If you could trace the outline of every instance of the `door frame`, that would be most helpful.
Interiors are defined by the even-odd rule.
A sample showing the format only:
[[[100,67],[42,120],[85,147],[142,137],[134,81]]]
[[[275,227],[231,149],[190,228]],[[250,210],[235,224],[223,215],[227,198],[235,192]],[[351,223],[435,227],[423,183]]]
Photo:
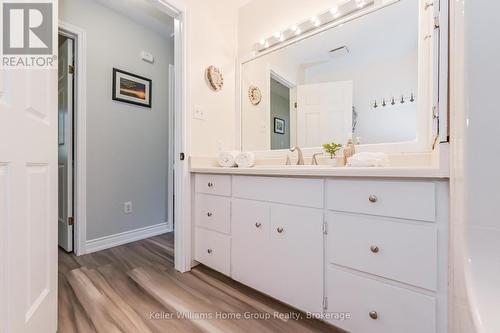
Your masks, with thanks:
[[[85,245],[86,241],[86,187],[87,181],[86,160],[86,131],[87,109],[86,103],[87,99],[86,86],[87,88],[86,69],[86,31],[64,21],[59,20],[59,30],[58,34],[74,39],[75,72],[74,77],[74,85],[73,134],[74,138],[73,143],[74,154],[75,160],[73,164],[74,169],[73,173],[74,177],[74,204],[73,211],[75,224],[73,229],[74,237],[73,248],[76,255],[82,255],[86,253]]]
[[[178,163],[174,163],[175,184],[174,191],[175,203],[173,220],[169,221],[172,226],[175,221],[175,269],[181,272],[185,272],[191,270],[191,211],[190,206],[191,200],[191,188],[188,161],[179,159],[182,152],[185,156],[189,156],[188,120],[186,111],[188,78],[187,71],[187,8],[183,0],[152,0],[152,4],[157,8],[175,19],[174,54],[175,80],[174,96],[175,144],[173,156]],[[86,31],[59,19],[59,31],[70,36],[75,39],[75,114],[74,120],[76,130],[74,143],[76,152],[75,171],[75,205],[74,209],[75,225],[74,248],[76,255],[82,255],[86,253],[86,225],[87,221],[86,206],[86,181],[87,175],[86,160],[86,129],[87,107],[86,103],[87,91],[86,62],[87,40]]]

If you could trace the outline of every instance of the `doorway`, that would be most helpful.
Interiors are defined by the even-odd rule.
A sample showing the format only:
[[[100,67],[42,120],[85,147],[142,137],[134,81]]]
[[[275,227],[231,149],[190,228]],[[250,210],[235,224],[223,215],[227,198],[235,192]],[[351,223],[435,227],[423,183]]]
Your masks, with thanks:
[[[271,129],[272,127],[271,136],[271,149],[274,150],[288,149],[291,147],[290,142],[290,89],[286,86],[272,77],[270,85],[271,89],[270,97]]]
[[[71,189],[65,187],[61,181],[61,207],[65,207],[65,201],[73,203],[73,215],[62,228],[60,246],[68,251],[72,249],[61,241],[66,240],[69,245],[72,238],[74,252],[78,255],[86,254],[164,233],[169,231],[173,232],[175,215],[182,210],[173,208],[182,205],[183,196],[175,195],[181,193],[185,167],[180,163],[175,164],[174,159],[183,151],[182,128],[184,119],[173,114],[181,112],[182,90],[178,78],[183,78],[182,47],[181,15],[168,12],[163,4],[152,2],[137,3],[138,9],[132,14],[121,7],[126,5],[119,1],[106,2],[95,0],[87,2],[66,1],[61,17],[60,30],[73,41],[74,61],[73,94],[73,163],[73,182],[66,182],[73,185],[73,198],[64,201]],[[130,73],[152,79],[152,106],[149,108],[111,99],[111,83],[101,84],[111,77],[110,68],[116,67]],[[145,34],[121,43],[116,43],[123,35],[109,37],[110,32],[97,31],[80,19],[82,11],[75,10],[88,5],[93,12],[99,12],[101,16],[109,12],[108,25],[121,24],[121,28],[112,30],[123,32],[127,29],[123,24],[127,22],[137,30],[139,26],[156,34],[155,41],[159,37],[169,39],[168,43],[172,45],[169,66],[164,58],[162,49],[151,46],[160,44],[150,42]],[[107,147],[106,154],[116,156],[121,160],[109,170],[99,164],[97,168],[113,180],[112,184],[131,182],[129,194],[96,208],[95,190],[102,184],[104,193],[109,185],[104,177],[96,182],[96,163],[92,156],[96,153],[96,137],[105,132],[98,144]],[[93,47],[101,35],[108,36],[101,40],[115,43],[115,48],[126,47],[130,44],[137,44],[137,52],[115,52],[115,57],[102,53],[96,56]],[[166,25],[154,24],[145,19],[147,14],[159,18],[170,17],[169,31],[158,31]],[[107,223],[100,216],[110,217],[116,224],[96,230],[96,220],[101,226]],[[109,145],[110,140],[114,143],[126,142],[128,147],[115,149]],[[151,218],[152,222],[143,226],[134,221],[146,221],[153,211],[160,212]],[[94,87],[99,84],[101,94],[100,104],[96,104],[96,93]],[[140,174],[126,175],[116,179],[115,173],[123,174],[140,169]],[[119,197],[125,190],[114,188],[112,196]],[[150,138],[149,142],[139,145],[134,142],[146,137]],[[96,122],[108,122],[108,131],[103,127],[96,126]],[[149,154],[150,160],[143,159],[146,150],[155,151]],[[165,142],[160,146],[150,147],[153,142]],[[151,167],[156,165],[155,176],[151,176]],[[138,192],[148,199],[134,197]],[[71,208],[61,211],[61,216],[66,212],[71,213]],[[130,225],[127,230],[123,231],[123,225]],[[165,115],[158,119],[159,111]],[[123,126],[126,117],[131,119]],[[134,154],[127,155],[127,148]],[[163,134],[157,134],[160,126]],[[161,15],[155,11],[165,11]],[[174,187],[174,179],[179,186]],[[145,193],[154,187],[153,192]],[[140,213],[146,216],[137,218]],[[108,121],[111,114],[113,122]],[[149,122],[144,126],[146,117]],[[155,70],[161,65],[161,71]],[[114,207],[106,211],[107,206]]]
[[[74,236],[73,226],[74,222],[74,166],[74,147],[73,143],[74,121],[74,39],[67,35],[59,33],[58,38],[58,48],[59,52],[58,63],[58,245],[67,252],[73,252]]]

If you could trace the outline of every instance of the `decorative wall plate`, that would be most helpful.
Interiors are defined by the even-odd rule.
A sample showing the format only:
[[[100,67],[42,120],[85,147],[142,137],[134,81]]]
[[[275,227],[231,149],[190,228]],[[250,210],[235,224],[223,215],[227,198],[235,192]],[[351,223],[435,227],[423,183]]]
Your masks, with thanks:
[[[253,85],[249,87],[248,92],[248,96],[250,101],[253,105],[257,105],[261,102],[262,96],[260,89],[256,86],[253,86]]]
[[[222,89],[224,81],[223,76],[220,70],[214,66],[209,66],[206,71],[206,77],[209,83],[211,88],[215,91],[219,91]]]

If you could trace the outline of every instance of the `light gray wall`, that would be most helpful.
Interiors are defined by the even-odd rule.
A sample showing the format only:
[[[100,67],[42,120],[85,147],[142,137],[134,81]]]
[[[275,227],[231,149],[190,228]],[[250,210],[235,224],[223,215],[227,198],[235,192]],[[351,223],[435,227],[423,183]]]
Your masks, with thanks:
[[[270,128],[271,132],[271,149],[286,149],[290,148],[290,89],[273,79],[271,79],[271,91],[270,102],[271,108],[270,117],[271,124]],[[274,132],[274,117],[276,117],[285,120],[285,134],[279,134]]]
[[[60,19],[85,30],[87,34],[87,240],[98,238],[165,222],[167,221],[167,189],[168,115],[168,64],[174,63],[173,40],[165,38],[91,0],[61,0],[59,10]],[[112,71],[113,67],[152,79],[152,109],[146,108],[112,100]],[[140,53],[143,49],[155,55],[155,64],[150,64],[140,60]],[[133,214],[124,215],[123,206],[126,201],[133,201]]]

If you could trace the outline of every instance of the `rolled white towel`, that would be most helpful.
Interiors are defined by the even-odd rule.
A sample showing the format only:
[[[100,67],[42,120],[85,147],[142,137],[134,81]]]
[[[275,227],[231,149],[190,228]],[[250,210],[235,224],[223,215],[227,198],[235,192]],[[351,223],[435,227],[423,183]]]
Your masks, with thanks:
[[[350,158],[348,162],[348,166],[353,167],[388,167],[390,164],[387,154],[383,153],[378,153],[362,152],[356,154]]]
[[[254,153],[250,152],[242,152],[237,155],[236,160],[236,164],[241,168],[249,168],[254,166],[255,164],[255,157]]]
[[[224,151],[219,154],[218,163],[221,167],[235,167],[237,166],[236,162],[236,158],[239,153],[238,151]]]

